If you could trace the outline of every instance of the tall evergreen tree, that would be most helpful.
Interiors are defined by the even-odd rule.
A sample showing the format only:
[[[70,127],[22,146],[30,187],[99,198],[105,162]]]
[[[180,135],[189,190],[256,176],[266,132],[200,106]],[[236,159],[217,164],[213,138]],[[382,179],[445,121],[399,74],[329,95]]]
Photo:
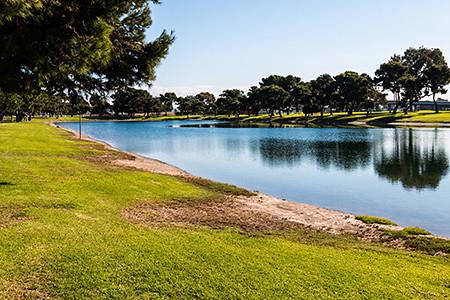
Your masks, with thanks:
[[[89,1],[53,0],[31,0],[29,1],[2,1],[0,9],[0,91],[12,93],[31,94],[45,93],[65,97],[75,102],[72,106],[79,102],[77,99],[84,98],[90,93],[117,91],[126,86],[145,85],[155,78],[155,68],[167,54],[174,37],[164,31],[155,41],[145,42],[145,31],[151,26],[150,5],[147,0],[93,0]],[[149,3],[158,4],[159,0],[153,0]]]

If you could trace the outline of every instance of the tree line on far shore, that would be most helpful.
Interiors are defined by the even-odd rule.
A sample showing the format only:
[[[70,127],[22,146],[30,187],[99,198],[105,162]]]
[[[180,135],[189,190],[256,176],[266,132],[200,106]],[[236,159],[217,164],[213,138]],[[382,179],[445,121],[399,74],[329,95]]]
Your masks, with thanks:
[[[204,92],[191,96],[179,97],[174,93],[166,93],[156,97],[150,95],[147,91],[129,88],[112,95],[112,105],[108,107],[108,102],[106,98],[101,101],[101,106],[97,105],[98,100],[91,104],[94,113],[101,113],[100,108],[108,108],[117,115],[126,115],[131,116],[137,113],[144,113],[148,117],[151,113],[159,115],[164,112],[172,111],[175,106],[177,112],[182,115],[254,115],[264,112],[271,116],[302,112],[307,116],[313,113],[321,113],[346,112],[350,114],[356,111],[364,111],[368,113],[386,105],[386,92],[390,92],[393,96],[395,101],[394,114],[401,108],[406,113],[413,110],[414,102],[421,100],[426,96],[431,96],[435,104],[435,111],[439,112],[435,95],[447,93],[446,87],[450,82],[450,69],[440,49],[408,48],[403,55],[395,55],[388,61],[382,64],[376,72],[374,79],[368,75],[350,71],[344,72],[335,76],[324,74],[313,80],[307,82],[298,77],[292,75],[284,76],[272,75],[264,79],[256,86],[252,86],[247,93],[238,89],[225,90],[216,98],[212,93]]]
[[[435,95],[447,93],[446,87],[450,82],[450,69],[440,49],[408,48],[403,55],[394,55],[391,59],[380,66],[373,79],[367,74],[347,71],[335,76],[324,74],[311,81],[304,81],[299,77],[291,75],[285,76],[273,75],[262,79],[258,85],[251,87],[247,93],[238,89],[225,90],[216,98],[211,92],[203,92],[196,95],[181,97],[172,92],[166,93],[159,96],[153,96],[145,89],[126,87],[105,93],[91,93],[87,99],[82,99],[74,104],[70,99],[43,93],[32,98],[15,93],[2,93],[0,97],[0,119],[3,115],[23,111],[33,115],[40,114],[55,115],[87,113],[98,115],[114,115],[120,117],[132,117],[138,114],[147,116],[165,114],[174,111],[181,115],[255,115],[266,113],[271,116],[302,112],[306,116],[318,112],[322,117],[324,113],[344,112],[351,114],[356,111],[364,111],[368,114],[385,106],[388,91],[393,95],[395,102],[394,113],[401,109],[406,113],[413,110],[413,103],[431,95],[435,105],[435,111],[439,112]]]

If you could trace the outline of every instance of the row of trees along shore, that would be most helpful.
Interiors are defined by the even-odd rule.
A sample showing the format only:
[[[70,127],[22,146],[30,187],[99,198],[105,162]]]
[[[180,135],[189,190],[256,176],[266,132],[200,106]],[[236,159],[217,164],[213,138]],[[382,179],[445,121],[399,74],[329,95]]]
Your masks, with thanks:
[[[294,75],[284,76],[273,75],[262,79],[258,85],[251,87],[247,93],[238,89],[224,90],[217,98],[209,92],[203,92],[193,96],[179,97],[174,93],[166,93],[157,97],[151,95],[148,91],[155,76],[155,68],[167,54],[174,37],[164,32],[155,40],[148,43],[144,41],[144,33],[151,23],[148,1],[136,1],[135,5],[123,5],[129,1],[111,1],[112,5],[102,4],[94,10],[96,17],[87,12],[93,4],[72,2],[61,7],[56,16],[51,6],[24,6],[15,11],[14,16],[0,13],[0,113],[0,120],[7,115],[16,116],[16,121],[20,121],[26,116],[46,115],[50,116],[71,115],[90,113],[98,115],[113,114],[117,116],[158,115],[176,110],[181,115],[256,115],[263,112],[271,116],[302,112],[307,116],[313,113],[344,112],[351,114],[356,111],[370,112],[386,104],[387,95],[392,94],[396,104],[393,113],[401,109],[406,113],[413,110],[413,103],[431,95],[435,103],[435,111],[439,112],[436,95],[447,93],[446,87],[450,82],[450,70],[441,49],[409,48],[401,55],[395,55],[377,69],[374,78],[366,74],[349,71],[333,76],[326,73],[311,81],[305,81]],[[63,31],[49,31],[44,28],[63,25]]]
[[[407,49],[403,55],[395,55],[387,62],[382,64],[375,73],[375,79],[368,75],[349,71],[333,76],[326,74],[321,75],[317,78],[308,82],[303,81],[300,77],[272,75],[262,79],[258,86],[252,86],[247,93],[238,89],[224,90],[217,99],[213,94],[206,92],[184,97],[177,97],[175,93],[167,93],[155,98],[145,91],[131,88],[114,94],[111,109],[117,114],[125,114],[131,116],[138,112],[148,114],[153,113],[158,114],[169,111],[175,106],[180,115],[238,115],[242,114],[256,115],[263,111],[271,116],[302,112],[306,115],[319,112],[322,116],[326,112],[332,113],[336,111],[345,112],[351,114],[356,111],[365,111],[369,113],[373,110],[386,104],[387,93],[391,93],[395,101],[394,114],[401,107],[405,113],[413,109],[413,103],[431,95],[435,105],[435,111],[439,112],[436,95],[448,92],[445,88],[450,82],[450,70],[442,52],[438,49],[413,48]],[[106,108],[107,102],[105,98],[102,103]],[[91,107],[97,107],[95,102]],[[100,112],[95,108],[95,114]]]

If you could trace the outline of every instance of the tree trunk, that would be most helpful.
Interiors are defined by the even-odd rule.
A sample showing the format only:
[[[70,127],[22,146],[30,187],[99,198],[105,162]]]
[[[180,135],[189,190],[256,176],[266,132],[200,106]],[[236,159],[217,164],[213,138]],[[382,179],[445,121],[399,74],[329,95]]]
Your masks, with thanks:
[[[409,107],[408,108],[410,112],[413,112],[413,108],[414,102],[416,100],[411,100],[409,104]]]
[[[435,98],[436,94],[434,92],[433,95],[433,100],[435,108],[435,112],[438,113],[439,113],[439,108],[437,102]]]
[[[23,113],[19,111],[19,112],[16,113],[16,122],[22,122],[23,118]]]
[[[395,108],[394,106],[393,114],[396,114],[401,102],[399,99],[396,103]]]
[[[394,109],[393,110],[393,114],[396,114],[398,109],[401,102],[400,95],[400,93],[396,92],[398,93],[394,93],[394,97],[396,102],[395,105]]]

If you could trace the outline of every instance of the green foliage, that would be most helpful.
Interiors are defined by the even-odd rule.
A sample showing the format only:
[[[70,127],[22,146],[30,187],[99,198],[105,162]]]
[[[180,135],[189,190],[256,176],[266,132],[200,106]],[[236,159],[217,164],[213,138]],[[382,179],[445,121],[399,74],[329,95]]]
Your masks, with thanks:
[[[384,230],[387,236],[387,241],[392,241],[401,242],[406,248],[411,249],[433,255],[439,254],[446,255],[450,255],[450,240],[431,236],[431,233],[424,229],[415,227],[408,227],[398,231]]]
[[[450,255],[450,240],[447,240],[438,238],[418,236],[416,237],[410,237],[404,238],[404,242],[406,247],[417,250],[422,251],[430,255],[443,254]]]
[[[429,49],[422,47],[420,48],[410,48],[406,50],[403,56],[395,55],[386,63],[382,64],[376,72],[376,82],[381,85],[382,89],[391,91],[394,95],[397,105],[394,110],[394,114],[399,107],[403,107],[404,111],[412,110],[412,105],[414,101],[419,101],[423,96],[431,94],[436,102],[435,96],[439,93],[444,94],[448,91],[444,87],[450,83],[450,70],[440,49]],[[438,112],[438,107],[436,103],[435,111]]]
[[[303,107],[302,109],[305,114],[308,114],[316,112],[319,110],[315,102],[312,89],[311,82],[301,82],[295,86],[292,92],[294,101],[293,104],[296,112],[299,113],[301,105]]]
[[[361,221],[365,223],[366,224],[373,224],[390,225],[397,225],[397,224],[390,220],[385,218],[381,218],[372,216],[360,215],[361,216],[356,216],[356,219]]]
[[[359,74],[355,72],[348,71],[343,73],[336,76],[335,78],[337,89],[336,89],[339,96],[338,104],[342,109],[346,111],[350,114],[357,110],[361,110],[362,107],[367,106],[367,102],[371,101],[370,97],[372,93],[373,87],[372,79],[366,74]]]
[[[223,114],[227,114],[231,115],[232,114],[239,115],[241,110],[241,104],[244,98],[246,97],[243,91],[236,89],[232,89],[234,90],[224,90],[220,96],[217,100],[216,104],[217,106],[217,112]]]
[[[108,113],[108,111],[111,107],[111,106],[105,97],[98,94],[94,94],[90,99],[89,101],[91,108],[90,112],[97,115],[102,116]]]
[[[215,96],[211,93],[207,92],[203,92],[196,95],[195,98],[203,104],[203,112],[205,115],[208,114],[216,114],[217,112],[217,105]]]
[[[312,97],[315,105],[319,106],[322,116],[324,111],[325,106],[330,105],[335,98],[336,92],[336,82],[329,74],[324,74],[319,76],[316,80],[311,80],[310,84],[312,92]]]
[[[11,93],[4,93],[0,92],[0,121],[2,121],[5,115],[15,115],[18,110],[19,110],[23,103],[23,99],[19,94]]]
[[[163,104],[161,102],[160,98],[153,97],[148,91],[139,89],[130,88],[126,88],[119,91],[115,94],[113,96],[114,101],[112,107],[117,116],[126,114],[130,117],[134,117],[135,114],[143,112],[147,118],[151,112],[155,113],[159,115],[164,108]]]
[[[431,233],[424,229],[416,227],[406,227],[400,231],[401,234],[410,235],[431,235]]]
[[[388,90],[393,94],[396,101],[400,101],[401,97],[401,89],[402,91],[401,79],[405,74],[407,70],[407,66],[403,63],[400,56],[394,55],[387,63],[383,63],[380,67],[375,74],[376,75],[375,82],[381,85],[382,90]]]
[[[30,1],[14,0],[5,0],[0,5],[0,64],[2,68],[0,75],[0,92],[8,93],[25,94],[31,99],[43,94],[52,101],[59,101],[56,105],[41,106],[42,113],[54,114],[55,107],[63,107],[62,103],[69,103],[68,108],[72,114],[80,109],[80,104],[87,103],[88,96],[98,93],[108,94],[129,86],[148,85],[155,77],[154,69],[167,54],[168,50],[174,39],[172,35],[164,32],[154,41],[146,42],[144,33],[151,25],[149,2],[144,0],[132,1],[121,0],[103,1],[99,0],[93,1],[39,0]],[[19,118],[21,113],[35,113],[32,108],[40,105],[23,105],[15,112]],[[155,4],[160,1],[150,1]]]
[[[174,107],[173,108],[174,103],[176,103],[178,98],[177,97],[175,93],[170,93],[170,92],[168,93],[163,94],[165,95],[160,95],[160,98],[159,96],[162,106],[163,104],[163,111],[168,112],[172,111]]]
[[[203,114],[205,111],[206,107],[204,102],[200,99],[194,96],[188,96],[184,97],[178,97],[176,101],[176,102],[178,106],[177,108],[181,115],[185,115],[189,116],[195,114]]]
[[[281,117],[283,110],[283,106],[284,108],[289,98],[289,93],[285,91],[282,87],[277,85],[273,84],[271,85],[262,85],[259,91],[259,95],[261,103],[261,107],[268,111],[270,118],[274,115],[275,111],[278,111]]]
[[[5,0],[0,3],[0,26],[5,23],[13,21],[15,18],[19,19],[28,17],[32,15],[33,13],[42,9],[44,4],[48,4],[49,1],[35,0]]]
[[[399,238],[406,239],[412,237],[418,236],[431,235],[431,233],[424,229],[416,227],[407,227],[400,230],[385,230],[385,231],[390,237],[395,238]]]

